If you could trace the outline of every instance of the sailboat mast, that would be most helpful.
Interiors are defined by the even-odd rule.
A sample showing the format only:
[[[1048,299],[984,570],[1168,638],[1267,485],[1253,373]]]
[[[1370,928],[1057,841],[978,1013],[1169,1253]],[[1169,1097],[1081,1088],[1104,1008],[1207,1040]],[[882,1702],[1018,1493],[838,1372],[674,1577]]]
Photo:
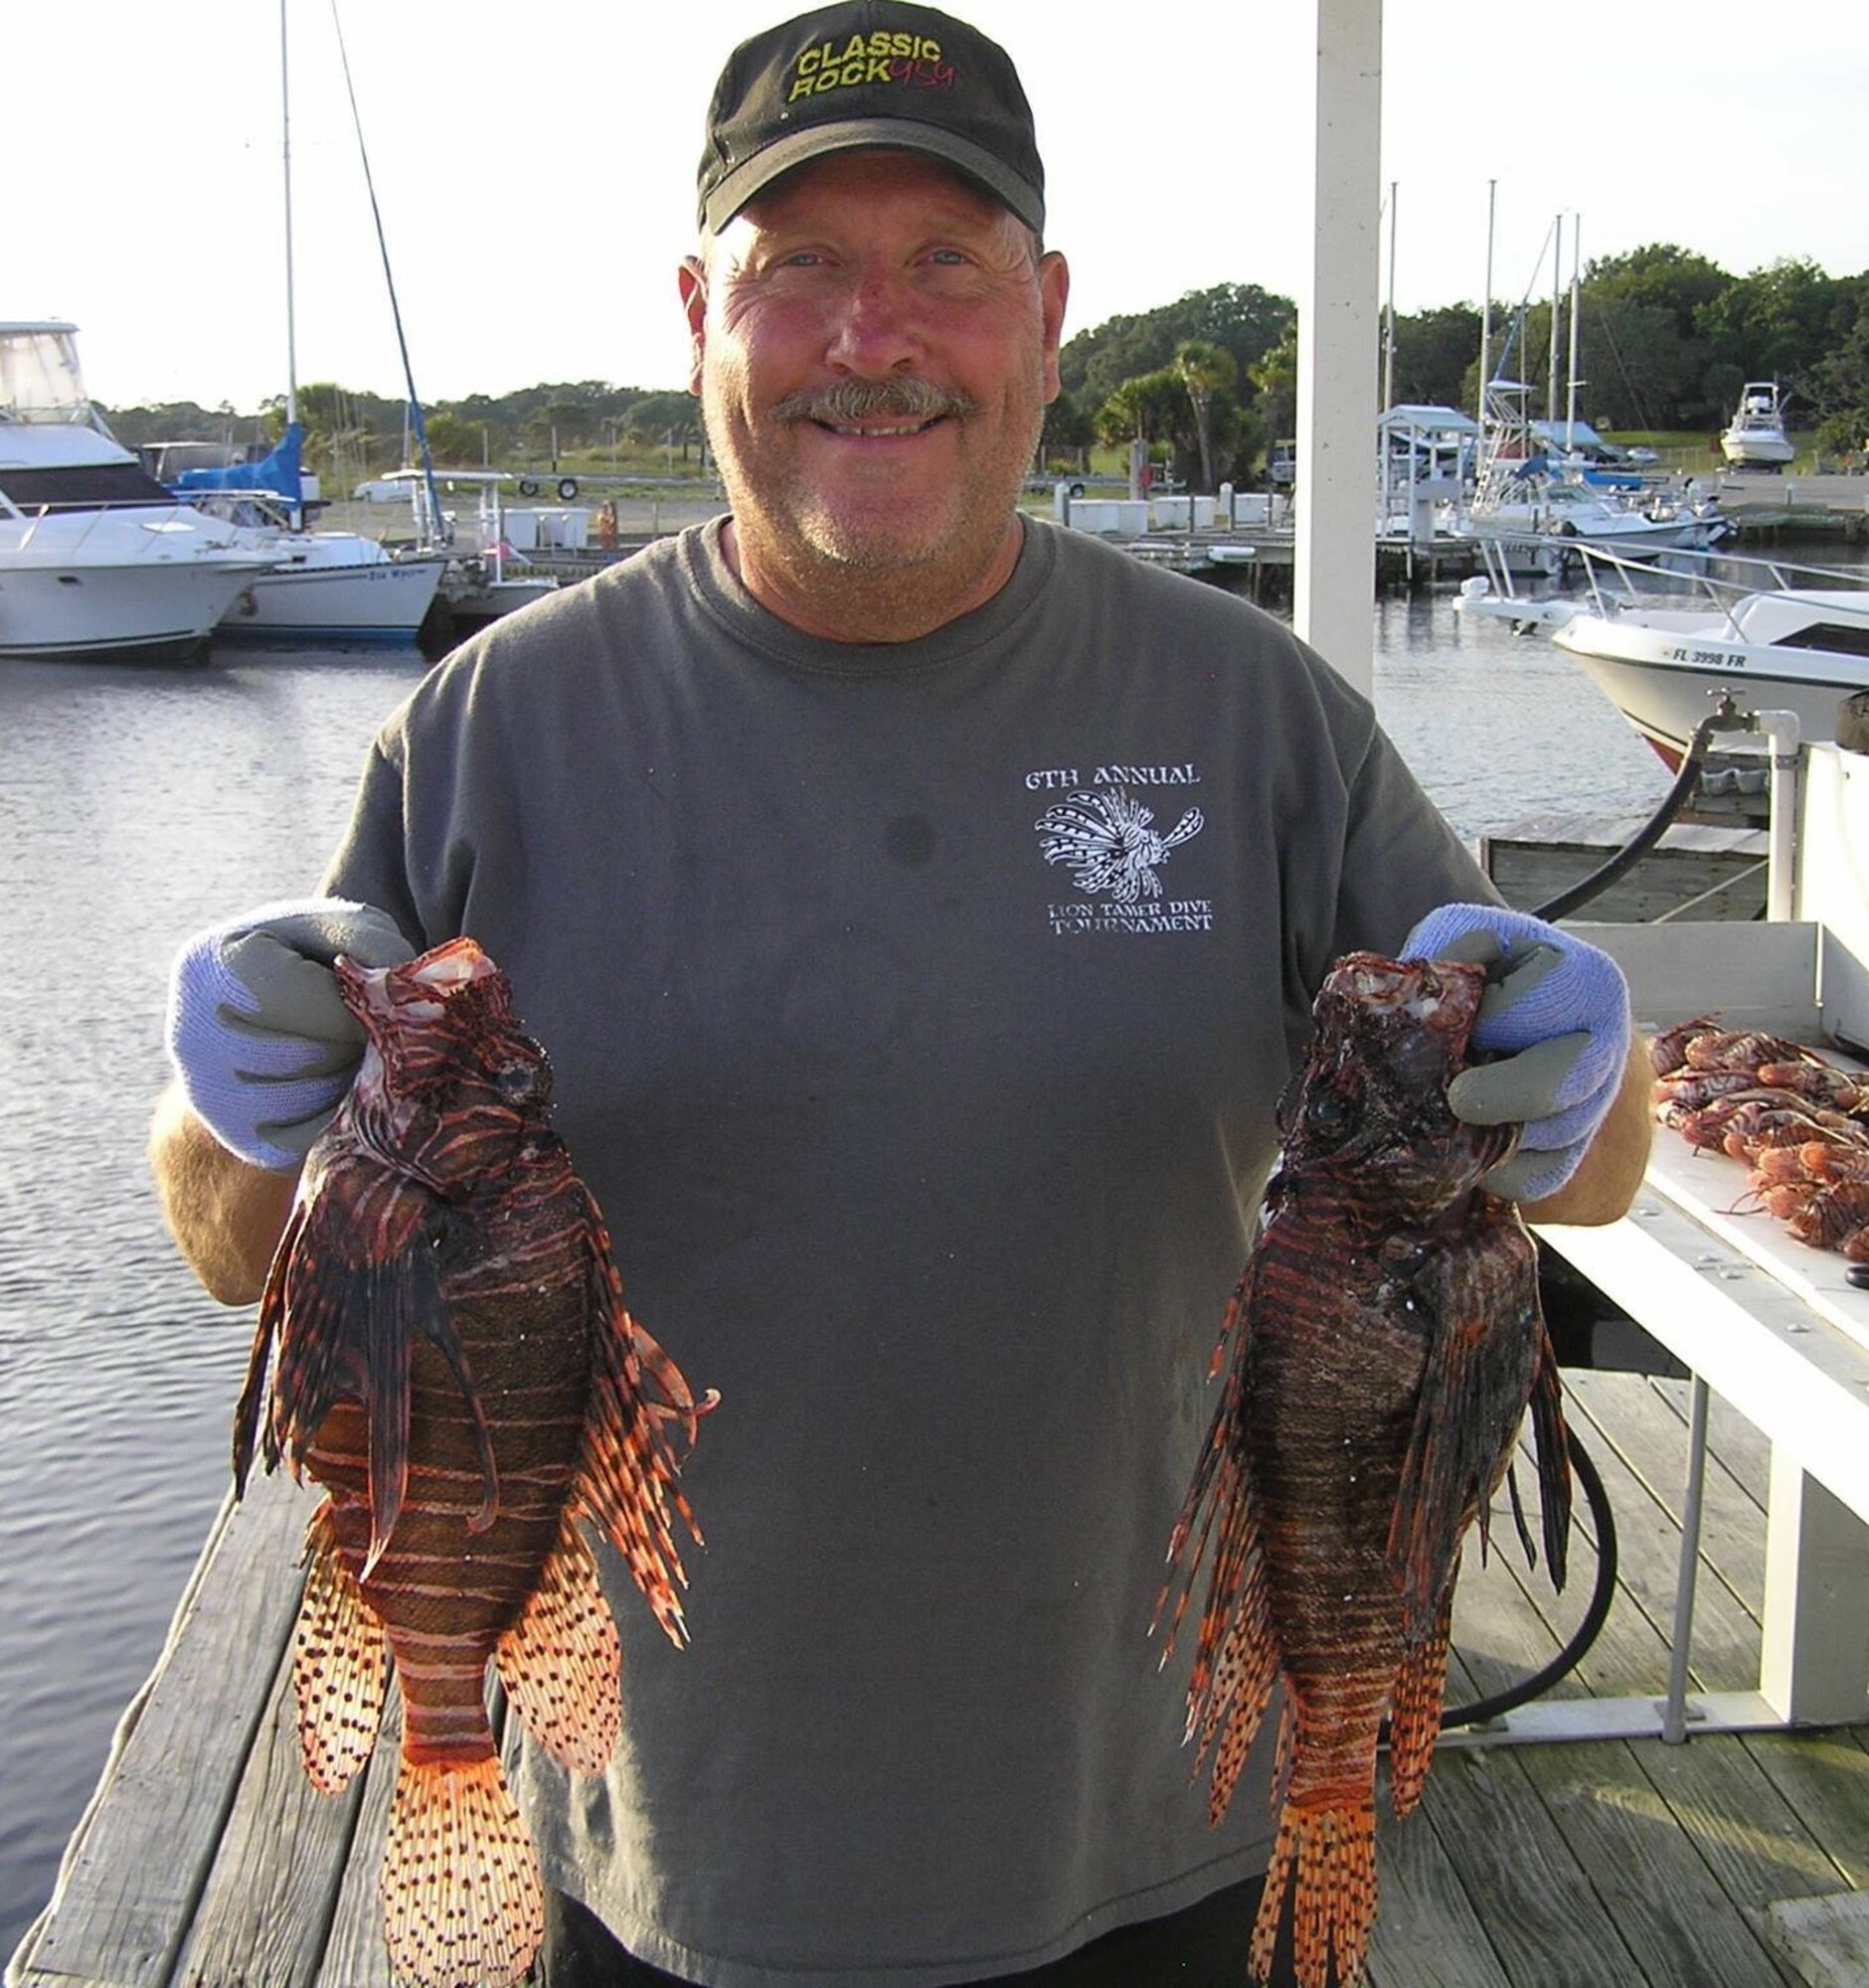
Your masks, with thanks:
[[[1488,217],[1485,265],[1485,278],[1482,306],[1476,415],[1483,427],[1486,418],[1487,393],[1491,360],[1491,330],[1494,229],[1496,197],[1496,179],[1488,181]]]
[[[1567,417],[1571,439],[1574,445],[1577,417],[1578,376],[1580,337],[1579,329],[1581,217],[1572,217],[1572,272],[1570,297]]]
[[[1394,376],[1396,337],[1395,295],[1398,182],[1391,181],[1389,200],[1389,250],[1388,289],[1384,359],[1383,408],[1385,412],[1394,405]]]
[[[428,521],[424,535],[435,534],[444,545],[452,538],[441,509],[420,399],[416,392],[399,303],[357,100],[336,0],[331,0],[333,24],[367,190],[371,206],[404,373],[406,390],[406,418],[411,422],[421,458]]]
[[[1562,292],[1562,249],[1565,219],[1560,211],[1554,222],[1552,302],[1548,349],[1547,384],[1547,422],[1555,424],[1558,409],[1559,322]],[[1567,451],[1571,440],[1567,435]]]
[[[289,87],[287,48],[286,0],[279,2],[282,155],[284,210],[284,250],[287,364],[286,417],[288,425],[297,421],[295,347],[295,309],[293,256]]]

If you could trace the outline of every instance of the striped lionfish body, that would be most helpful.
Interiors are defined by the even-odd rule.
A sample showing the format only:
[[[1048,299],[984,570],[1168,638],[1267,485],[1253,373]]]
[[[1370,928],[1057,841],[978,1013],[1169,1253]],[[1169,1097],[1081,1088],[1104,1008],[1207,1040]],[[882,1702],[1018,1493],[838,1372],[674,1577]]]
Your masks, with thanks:
[[[380,1884],[392,1970],[420,1988],[499,1988],[527,1972],[542,1937],[543,1897],[537,1863],[501,1770],[484,1697],[489,1658],[531,1735],[575,1770],[601,1771],[620,1728],[619,1642],[580,1518],[612,1540],[665,1632],[684,1642],[674,1514],[700,1539],[677,1481],[669,1424],[692,1430],[702,1408],[677,1369],[625,1311],[602,1218],[549,1124],[550,1065],[513,1016],[508,981],[465,937],[387,971],[336,967],[343,996],[366,1030],[366,1056],[346,1102],[312,1150],[260,1303],[257,1334],[234,1433],[237,1488],[243,1488],[255,1448],[327,1490],[307,1529],[307,1582],[291,1659],[306,1772],[320,1789],[342,1788],[374,1750],[392,1662],[405,1707],[402,1758]]]
[[[1403,1816],[1420,1800],[1439,1729],[1453,1587],[1467,1528],[1485,1520],[1529,1402],[1538,1435],[1547,1564],[1561,1586],[1571,1494],[1555,1362],[1539,1308],[1533,1246],[1513,1208],[1476,1185],[1516,1144],[1516,1130],[1463,1125],[1446,1106],[1445,1085],[1462,1064],[1485,977],[1480,967],[1353,954],[1335,964],[1315,1004],[1316,1033],[1306,1070],[1280,1112],[1284,1144],[1257,1241],[1228,1313],[1215,1366],[1232,1343],[1223,1396],[1170,1544],[1170,1586],[1182,1583],[1167,1637],[1169,1649],[1204,1558],[1212,1558],[1189,1691],[1188,1738],[1213,1756],[1209,1817],[1221,1820],[1275,1685],[1284,1686],[1276,1784],[1277,1834],[1250,1954],[1255,1978],[1269,1975],[1287,1893],[1292,1893],[1296,1975],[1303,1988],[1361,1980],[1375,1914],[1374,1800],[1379,1739],[1389,1720],[1392,1805]]]

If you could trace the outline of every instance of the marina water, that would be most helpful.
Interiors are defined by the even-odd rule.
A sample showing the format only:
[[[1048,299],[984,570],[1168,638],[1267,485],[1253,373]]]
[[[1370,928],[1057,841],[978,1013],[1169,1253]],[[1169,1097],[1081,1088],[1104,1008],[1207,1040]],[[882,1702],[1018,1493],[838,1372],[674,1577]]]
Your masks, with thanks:
[[[53,1887],[59,1857],[106,1756],[112,1729],[159,1653],[174,1606],[228,1484],[231,1416],[251,1339],[252,1310],[225,1310],[201,1294],[160,1225],[143,1155],[151,1100],[166,1077],[161,1021],[169,962],[189,932],[270,899],[307,893],[342,827],[370,734],[425,672],[418,653],[219,650],[204,668],[164,672],[76,665],[0,664],[0,1689],[10,1726],[0,1828],[0,1958],[10,1952]],[[1564,653],[1488,619],[1459,620],[1445,591],[1384,598],[1376,609],[1378,710],[1421,778],[1463,835],[1501,830],[1531,812],[1646,813],[1668,784],[1660,764]]]

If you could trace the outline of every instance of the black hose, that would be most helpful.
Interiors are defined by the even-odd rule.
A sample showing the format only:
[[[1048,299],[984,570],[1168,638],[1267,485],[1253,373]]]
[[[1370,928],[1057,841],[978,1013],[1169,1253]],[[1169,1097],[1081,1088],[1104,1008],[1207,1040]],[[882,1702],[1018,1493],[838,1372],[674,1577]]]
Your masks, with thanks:
[[[1723,698],[1719,707],[1696,727],[1672,786],[1652,815],[1629,842],[1585,878],[1536,909],[1532,915],[1550,922],[1562,917],[1593,899],[1630,870],[1659,840],[1692,795],[1713,738],[1719,732],[1743,729],[1746,721],[1734,711],[1730,699]]]
[[[1593,1644],[1610,1612],[1617,1572],[1617,1544],[1614,1516],[1602,1477],[1572,1428],[1567,1427],[1567,1448],[1573,1472],[1581,1483],[1596,1526],[1596,1577],[1590,1602],[1578,1627],[1557,1655],[1538,1672],[1499,1692],[1463,1706],[1443,1708],[1441,1728],[1484,1724],[1541,1696],[1580,1662]]]

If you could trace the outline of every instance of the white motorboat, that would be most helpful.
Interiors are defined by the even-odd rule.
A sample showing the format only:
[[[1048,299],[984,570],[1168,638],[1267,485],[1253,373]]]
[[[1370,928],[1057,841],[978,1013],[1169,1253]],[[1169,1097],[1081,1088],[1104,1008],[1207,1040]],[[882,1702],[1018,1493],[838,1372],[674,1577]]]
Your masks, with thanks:
[[[114,438],[87,400],[78,359],[75,326],[63,320],[0,321],[0,656],[176,662],[199,656],[221,617],[267,564],[238,543],[232,527],[179,502]]]
[[[1728,463],[1743,469],[1781,470],[1794,458],[1795,448],[1785,432],[1781,392],[1777,381],[1745,383],[1737,411],[1721,437],[1721,449]]]
[[[1471,582],[1460,606],[1544,629],[1556,645],[1569,652],[1670,767],[1677,767],[1695,729],[1724,693],[1743,711],[1790,710],[1806,740],[1833,740],[1842,701],[1869,687],[1869,575],[1776,561],[1676,554],[1658,566],[1588,549],[1581,554],[1587,584],[1576,598],[1519,599],[1497,579]]]
[[[1517,573],[1554,573],[1568,564],[1575,549],[1589,548],[1641,558],[1665,551],[1708,549],[1727,533],[1730,524],[1710,499],[1655,494],[1634,502],[1533,470],[1515,492],[1501,482],[1477,496],[1465,515],[1463,535],[1499,546]]]
[[[1488,383],[1478,482],[1459,529],[1464,537],[1479,541],[1513,573],[1552,575],[1572,564],[1576,548],[1589,547],[1637,558],[1679,550],[1704,550],[1716,544],[1731,527],[1715,500],[1692,484],[1677,486],[1636,473],[1608,476],[1577,454],[1584,424],[1572,419],[1561,432],[1564,454],[1557,455],[1528,413],[1529,388],[1518,382],[1496,379]]]

